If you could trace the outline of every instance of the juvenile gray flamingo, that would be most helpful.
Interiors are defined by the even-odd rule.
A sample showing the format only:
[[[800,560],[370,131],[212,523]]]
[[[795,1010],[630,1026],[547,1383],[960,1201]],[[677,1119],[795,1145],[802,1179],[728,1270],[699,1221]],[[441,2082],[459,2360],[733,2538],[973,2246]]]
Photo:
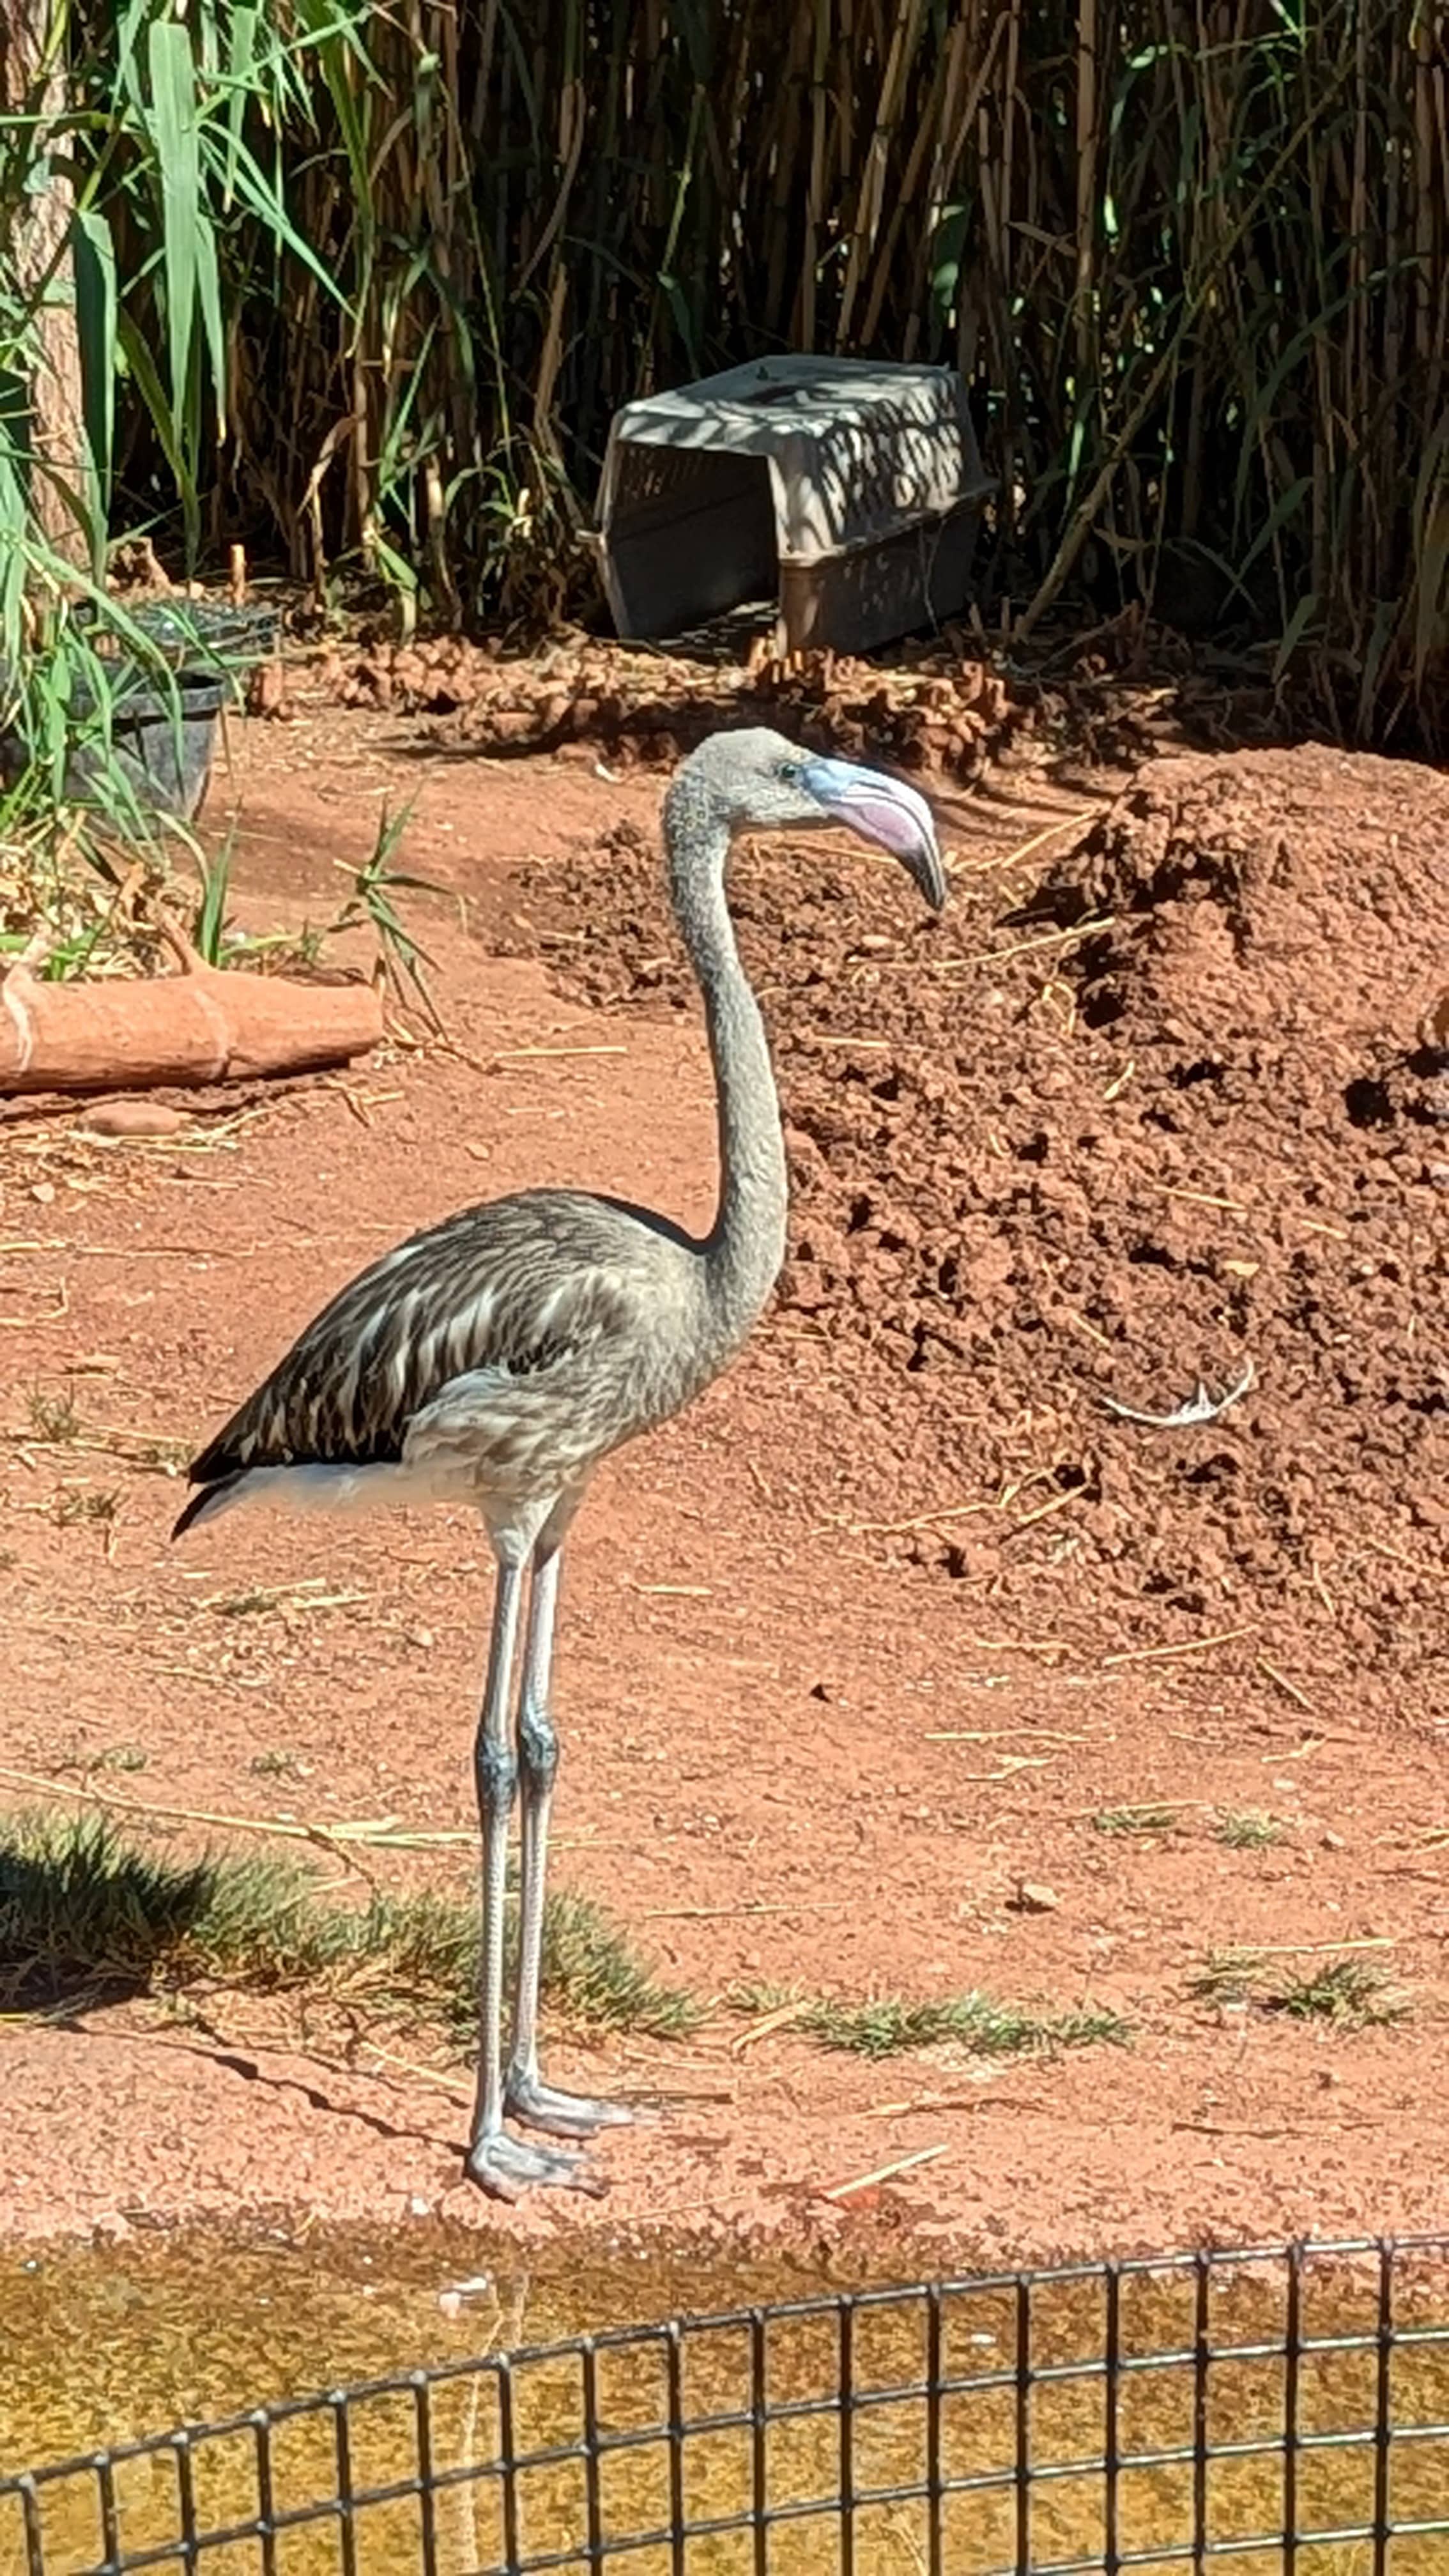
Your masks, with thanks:
[[[473,1504],[483,1516],[497,1566],[488,1667],[474,1754],[482,1840],[480,2070],[465,2171],[485,2192],[509,2200],[528,2183],[598,2188],[581,2156],[528,2143],[506,2130],[505,2117],[556,2137],[586,2138],[631,2116],[625,2105],[571,2096],[543,2084],[538,2069],[537,2022],[547,1831],[559,1750],[550,1713],[550,1673],[562,1543],[594,1468],[611,1451],[678,1412],[728,1365],[746,1339],[776,1281],[786,1244],[787,1172],[779,1108],[761,1015],[739,959],[725,893],[726,862],[736,833],[845,825],[898,858],[934,910],[947,892],[930,808],[912,788],[870,769],[810,755],[768,729],[714,733],[678,768],[664,802],[664,838],[671,903],[702,994],[717,1092],[720,1179],[717,1217],[702,1241],[657,1212],[571,1189],[535,1188],[459,1212],[380,1258],[338,1294],[190,1467],[196,1493],[176,1521],[174,1536],[248,1496],[337,1505],[430,1498]],[[506,2069],[501,2050],[506,1849],[513,1801],[520,1791],[520,1925],[513,2043]],[[521,1622],[524,1639],[516,1722],[510,1685]]]

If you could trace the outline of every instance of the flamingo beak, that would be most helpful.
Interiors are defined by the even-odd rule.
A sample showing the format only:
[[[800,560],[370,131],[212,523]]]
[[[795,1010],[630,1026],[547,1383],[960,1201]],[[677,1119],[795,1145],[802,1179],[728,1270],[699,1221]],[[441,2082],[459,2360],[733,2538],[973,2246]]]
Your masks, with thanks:
[[[905,782],[872,769],[821,757],[808,763],[802,784],[821,806],[860,835],[887,850],[903,864],[932,910],[940,911],[946,901],[947,885],[931,810],[924,798]]]

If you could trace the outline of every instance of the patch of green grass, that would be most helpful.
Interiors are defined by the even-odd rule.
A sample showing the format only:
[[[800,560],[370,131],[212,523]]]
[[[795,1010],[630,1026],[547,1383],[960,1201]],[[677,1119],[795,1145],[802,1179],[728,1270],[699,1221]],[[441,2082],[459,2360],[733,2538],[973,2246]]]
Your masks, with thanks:
[[[329,1904],[307,1867],[268,1855],[212,1853],[188,1861],[144,1849],[103,1820],[34,1814],[0,1821],[0,2007],[40,2009],[83,1994],[178,1990],[205,1980],[267,1992],[314,1984],[350,2001],[429,2015],[464,2037],[477,2028],[478,1930],[475,1909],[447,1898],[375,1894],[365,1909]],[[604,1913],[583,1897],[560,1891],[545,1909],[543,1988],[556,2012],[592,2029],[633,2029],[668,2038],[686,2033],[700,2017],[691,1995],[654,1979]]]
[[[265,1777],[299,1778],[307,1776],[310,1768],[295,1754],[279,1748],[267,1748],[251,1758],[248,1768],[254,1776]]]
[[[1266,1965],[1259,1953],[1235,1948],[1213,1949],[1188,1978],[1188,1991],[1200,2000],[1221,2005],[1245,2003],[1254,1999]]]
[[[139,1470],[160,1472],[170,1475],[187,1466],[194,1452],[193,1444],[184,1441],[159,1439],[142,1442],[126,1452],[129,1462]]]
[[[1189,1982],[1192,1993],[1218,2004],[1240,2004],[1297,2020],[1321,2020],[1346,2028],[1388,2026],[1406,2017],[1411,2009],[1410,1997],[1391,1985],[1387,1971],[1379,1961],[1341,1957],[1300,1972],[1250,1947],[1212,1951]]]
[[[1100,1811],[1092,1819],[1093,1827],[1100,1833],[1116,1836],[1150,1835],[1168,1832],[1174,1828],[1178,1812],[1174,1807],[1161,1804],[1127,1805]]]
[[[141,1772],[149,1766],[150,1754],[143,1748],[128,1744],[118,1744],[102,1751],[96,1760],[94,1768],[129,1774]]]
[[[57,1527],[64,1529],[94,1524],[107,1527],[116,1521],[121,1499],[118,1490],[68,1486],[62,1488],[55,1500],[54,1517]]]
[[[81,1423],[73,1392],[68,1389],[60,1393],[52,1393],[37,1387],[28,1396],[27,1409],[34,1434],[41,1441],[60,1444],[78,1437]]]
[[[1269,1847],[1288,1837],[1292,1829],[1284,1820],[1259,1811],[1223,1811],[1218,1815],[1213,1828],[1215,1840],[1231,1849],[1260,1849]]]
[[[236,929],[228,917],[234,849],[229,842],[210,863],[197,854],[201,890],[192,925],[192,943],[206,962],[214,966],[292,960],[311,970],[319,963],[327,943],[367,925],[373,930],[384,975],[400,1002],[415,1001],[437,1034],[443,1026],[423,971],[435,962],[405,925],[395,900],[401,893],[444,893],[438,884],[395,869],[393,862],[412,816],[414,799],[399,814],[381,813],[370,858],[352,875],[352,890],[344,905],[327,924],[305,924],[300,931],[257,936]]]
[[[1339,1959],[1306,1975],[1287,1978],[1267,2000],[1267,2008],[1298,2020],[1321,2019],[1352,2028],[1389,2025],[1407,2017],[1411,2008],[1408,1996],[1391,1986],[1387,1972],[1380,1964],[1360,1959]]]
[[[976,1989],[941,1998],[915,2001],[888,1995],[853,2004],[827,1997],[806,1997],[789,2027],[812,2037],[829,2049],[877,2059],[951,2040],[978,2056],[1005,2056],[1062,2047],[1126,2043],[1129,2027],[1121,2016],[1107,2008],[1086,2007],[1058,2014],[1045,2014],[1002,2003]],[[768,2014],[798,1999],[784,1988],[753,1986],[736,1990],[730,1999],[733,2008],[752,2015]]]
[[[684,1990],[663,1984],[653,1978],[632,1950],[626,1935],[590,1900],[566,1890],[556,1890],[546,1901],[543,1946],[543,1988],[580,2020],[598,2029],[636,2029],[661,2037],[684,2037],[701,2020],[700,2005]],[[470,1968],[468,2018],[470,2031],[476,2026],[476,1968]]]

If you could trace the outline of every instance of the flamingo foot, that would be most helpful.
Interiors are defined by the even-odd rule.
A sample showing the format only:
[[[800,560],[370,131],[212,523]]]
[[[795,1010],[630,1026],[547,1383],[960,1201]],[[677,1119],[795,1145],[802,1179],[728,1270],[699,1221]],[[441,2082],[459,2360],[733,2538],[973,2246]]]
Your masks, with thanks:
[[[488,2196],[509,2202],[516,2201],[521,2191],[530,2187],[555,2187],[579,2190],[598,2198],[608,2187],[579,2157],[532,2147],[500,2130],[475,2139],[464,2158],[467,2177]]]
[[[522,2124],[550,2135],[572,2138],[591,2138],[603,2129],[630,2124],[636,2115],[626,2103],[574,2095],[543,2084],[535,2073],[510,2068],[506,2088],[506,2109]]]

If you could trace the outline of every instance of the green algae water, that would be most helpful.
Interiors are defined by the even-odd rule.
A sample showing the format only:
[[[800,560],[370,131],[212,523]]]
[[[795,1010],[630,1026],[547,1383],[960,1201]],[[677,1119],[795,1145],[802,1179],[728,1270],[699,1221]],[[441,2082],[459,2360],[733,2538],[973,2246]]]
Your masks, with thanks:
[[[1400,2251],[1388,2277],[1374,2255],[1232,2258],[900,2290],[785,2262],[730,2264],[720,2256],[600,2256],[586,2240],[525,2265],[517,2252],[435,2227],[233,2245],[207,2235],[0,2259],[0,2476],[115,2447],[181,2423],[202,2431],[0,2494],[0,2576],[69,2576],[134,2559],[222,2576],[507,2576],[531,2566],[630,2568],[638,2576],[845,2576],[1019,2576],[1134,2565],[1156,2576],[1184,2566],[1311,2576],[1442,2576],[1449,2563],[1449,2249]],[[684,2320],[629,2337],[634,2320]],[[591,2348],[540,2349],[583,2334]]]

